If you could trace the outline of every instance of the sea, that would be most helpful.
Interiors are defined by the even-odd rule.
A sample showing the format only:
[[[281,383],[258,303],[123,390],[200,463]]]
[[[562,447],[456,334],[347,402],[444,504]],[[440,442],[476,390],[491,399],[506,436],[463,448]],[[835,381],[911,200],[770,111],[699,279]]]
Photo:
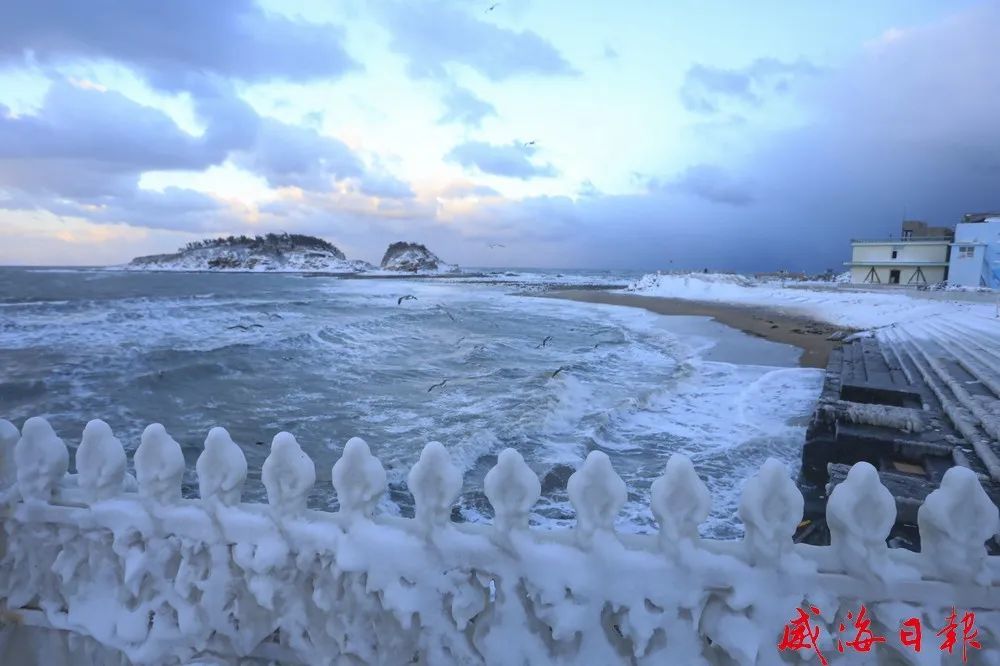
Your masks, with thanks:
[[[473,277],[360,279],[276,273],[165,273],[0,267],[0,416],[20,426],[31,416],[45,416],[71,449],[77,447],[84,424],[97,417],[108,422],[131,454],[147,424],[160,422],[182,446],[189,463],[184,493],[197,495],[194,464],[210,427],[223,425],[245,452],[250,470],[244,501],[266,501],[259,473],[274,434],[290,431],[317,465],[317,482],[309,501],[312,508],[332,510],[337,506],[329,472],[349,437],[363,437],[388,471],[389,489],[378,510],[388,514],[413,515],[405,478],[426,442],[441,441],[464,474],[464,487],[452,514],[455,521],[491,521],[492,511],[482,491],[483,478],[503,448],[515,447],[542,480],[542,496],[530,519],[541,528],[573,525],[575,517],[565,489],[567,479],[593,449],[606,452],[629,489],[628,500],[617,521],[618,530],[642,533],[657,530],[648,502],[650,486],[674,452],[689,456],[712,493],[713,510],[701,533],[714,538],[738,538],[743,532],[736,513],[742,485],[769,456],[780,459],[796,475],[806,425],[823,382],[821,371],[797,367],[798,349],[747,335],[704,317],[665,316],[634,308],[578,302],[550,296],[562,289],[623,287],[641,275],[627,272],[485,270]]]

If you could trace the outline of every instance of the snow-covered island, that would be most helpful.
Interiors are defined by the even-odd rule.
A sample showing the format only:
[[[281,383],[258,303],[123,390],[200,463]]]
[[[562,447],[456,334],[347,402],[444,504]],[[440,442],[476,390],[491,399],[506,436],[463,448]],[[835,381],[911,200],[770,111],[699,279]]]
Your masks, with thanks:
[[[378,267],[362,260],[348,259],[338,247],[326,240],[308,235],[268,233],[251,237],[245,235],[222,237],[191,242],[174,253],[143,256],[135,258],[125,265],[109,267],[110,270],[145,271],[210,272],[306,272],[385,275],[399,273],[437,274],[460,272],[457,265],[446,263],[422,244],[409,242],[394,242],[389,245]]]
[[[370,263],[359,260],[348,260],[343,252],[330,242],[312,236],[297,234],[276,234],[270,233],[262,236],[230,236],[191,242],[174,253],[137,257],[127,264],[118,268],[125,270],[148,271],[163,271],[306,272],[317,271],[347,273],[363,272],[374,268]]]
[[[393,271],[416,272],[436,272],[440,273],[455,272],[459,270],[459,266],[446,263],[422,244],[399,241],[389,245],[381,261],[381,269]]]

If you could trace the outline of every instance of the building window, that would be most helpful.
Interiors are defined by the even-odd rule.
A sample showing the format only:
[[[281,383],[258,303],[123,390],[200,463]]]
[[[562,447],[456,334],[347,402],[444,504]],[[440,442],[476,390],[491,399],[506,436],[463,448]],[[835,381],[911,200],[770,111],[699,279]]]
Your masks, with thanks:
[[[974,246],[959,246],[959,258],[973,258],[974,254],[975,248]]]
[[[898,254],[897,250],[892,250],[891,254],[891,258],[894,259],[896,259]]]

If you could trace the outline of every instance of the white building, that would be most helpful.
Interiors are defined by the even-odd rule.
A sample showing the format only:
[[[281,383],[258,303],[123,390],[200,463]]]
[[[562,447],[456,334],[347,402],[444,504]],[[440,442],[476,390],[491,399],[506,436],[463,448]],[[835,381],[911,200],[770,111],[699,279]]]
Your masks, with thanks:
[[[956,225],[955,236],[949,263],[948,280],[949,284],[972,287],[987,287],[1000,290],[1000,213],[966,214],[963,222]]]
[[[852,260],[844,263],[850,270],[852,283],[867,284],[893,284],[915,286],[944,282],[948,277],[950,248],[952,233],[951,229],[940,227],[930,227],[921,221],[904,221],[902,226],[900,239],[852,240]]]

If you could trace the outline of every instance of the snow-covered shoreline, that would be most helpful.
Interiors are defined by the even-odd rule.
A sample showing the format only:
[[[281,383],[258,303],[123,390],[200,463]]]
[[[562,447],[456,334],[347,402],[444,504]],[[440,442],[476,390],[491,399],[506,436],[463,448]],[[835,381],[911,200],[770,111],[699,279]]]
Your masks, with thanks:
[[[700,301],[766,308],[797,315],[839,326],[857,329],[871,329],[924,320],[931,317],[962,318],[966,316],[996,318],[998,294],[967,292],[922,292],[899,289],[867,289],[831,283],[827,287],[816,284],[782,283],[778,281],[757,281],[742,275],[690,273],[686,274],[648,274],[626,287],[625,292],[646,296]]]

